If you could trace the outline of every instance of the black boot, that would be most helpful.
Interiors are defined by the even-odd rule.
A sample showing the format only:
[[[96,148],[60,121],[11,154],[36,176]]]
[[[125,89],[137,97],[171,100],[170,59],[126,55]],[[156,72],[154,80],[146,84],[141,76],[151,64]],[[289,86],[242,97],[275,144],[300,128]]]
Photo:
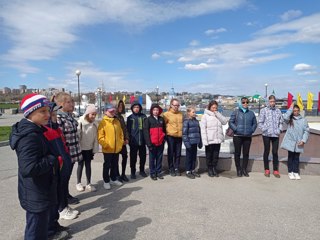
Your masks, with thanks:
[[[241,169],[237,169],[237,175],[238,177],[242,177],[242,170]]]
[[[208,168],[208,176],[210,177],[214,177],[213,169],[212,168]]]
[[[213,170],[213,174],[215,177],[219,177],[219,175],[217,170],[214,166]]]
[[[246,169],[243,169],[242,172],[243,176],[248,177],[249,177],[249,175]]]

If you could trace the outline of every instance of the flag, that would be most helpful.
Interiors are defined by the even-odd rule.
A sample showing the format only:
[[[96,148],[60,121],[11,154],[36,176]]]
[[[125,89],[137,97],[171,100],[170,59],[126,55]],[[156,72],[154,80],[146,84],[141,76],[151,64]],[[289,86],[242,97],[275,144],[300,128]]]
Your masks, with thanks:
[[[134,95],[130,96],[130,104],[131,104],[135,101],[135,97],[133,96]]]
[[[112,101],[112,95],[110,93],[109,98],[109,103],[113,102]]]
[[[302,99],[300,93],[298,93],[297,101],[297,105],[298,105],[301,111],[304,110],[303,100]]]
[[[318,112],[320,112],[320,91],[318,94]]]
[[[287,107],[288,109],[291,105],[293,100],[293,96],[289,91],[288,94]]]
[[[310,92],[308,92],[307,103],[307,110],[312,111],[313,103],[313,99],[314,95]]]
[[[143,97],[141,96],[139,96],[139,102],[142,106],[143,102]]]
[[[116,101],[120,100],[119,99],[118,94],[116,97]]]
[[[122,99],[125,104],[126,99],[126,95],[123,95],[123,99]]]

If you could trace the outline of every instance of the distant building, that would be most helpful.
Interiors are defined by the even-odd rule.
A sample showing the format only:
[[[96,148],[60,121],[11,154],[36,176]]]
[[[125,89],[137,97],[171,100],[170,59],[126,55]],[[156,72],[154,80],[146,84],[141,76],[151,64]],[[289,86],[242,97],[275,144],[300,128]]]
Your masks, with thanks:
[[[7,94],[11,93],[11,89],[7,87],[4,87],[2,91],[3,94]]]
[[[19,85],[20,94],[22,94],[26,93],[27,87],[26,85]]]

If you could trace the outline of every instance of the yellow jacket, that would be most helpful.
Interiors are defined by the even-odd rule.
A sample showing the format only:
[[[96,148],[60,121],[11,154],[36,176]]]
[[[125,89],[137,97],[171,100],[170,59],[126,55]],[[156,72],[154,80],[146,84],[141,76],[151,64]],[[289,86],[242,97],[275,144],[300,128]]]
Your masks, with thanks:
[[[166,126],[166,131],[167,135],[175,137],[182,137],[183,120],[183,116],[181,112],[180,111],[176,112],[175,112],[170,108],[168,111],[163,114]]]
[[[112,118],[105,116],[104,116],[98,127],[98,141],[99,143],[102,147],[102,152],[105,153],[119,153],[122,149],[124,142],[123,130],[122,130],[120,122],[117,118]]]

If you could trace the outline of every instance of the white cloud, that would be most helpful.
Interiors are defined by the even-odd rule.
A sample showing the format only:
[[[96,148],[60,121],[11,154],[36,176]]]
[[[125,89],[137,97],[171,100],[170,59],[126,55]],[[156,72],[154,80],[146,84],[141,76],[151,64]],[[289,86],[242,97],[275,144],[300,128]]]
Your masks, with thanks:
[[[302,11],[298,10],[290,10],[286,12],[281,15],[280,17],[282,21],[288,21],[301,16],[302,15]]]
[[[201,63],[199,64],[186,64],[184,68],[187,70],[202,70],[210,68],[210,67],[211,66],[206,63]]]
[[[188,62],[192,60],[192,58],[188,58],[183,56],[179,58],[178,61],[179,62]]]
[[[192,40],[189,44],[191,46],[197,46],[201,43],[200,42],[196,40]]]
[[[169,64],[173,64],[174,62],[174,60],[167,60],[168,65]]]
[[[311,65],[303,63],[298,63],[300,64],[296,64],[293,68],[294,71],[303,71],[312,70],[313,68]]]
[[[54,77],[50,76],[46,78],[50,81],[55,81],[57,79]]]
[[[23,73],[22,72],[19,76],[22,78],[26,78],[27,76],[27,74]]]
[[[208,37],[209,36],[219,33],[225,32],[228,31],[224,28],[220,28],[216,29],[209,29],[205,31],[205,33]]]
[[[153,53],[151,57],[153,60],[159,59],[161,56],[157,53]]]

